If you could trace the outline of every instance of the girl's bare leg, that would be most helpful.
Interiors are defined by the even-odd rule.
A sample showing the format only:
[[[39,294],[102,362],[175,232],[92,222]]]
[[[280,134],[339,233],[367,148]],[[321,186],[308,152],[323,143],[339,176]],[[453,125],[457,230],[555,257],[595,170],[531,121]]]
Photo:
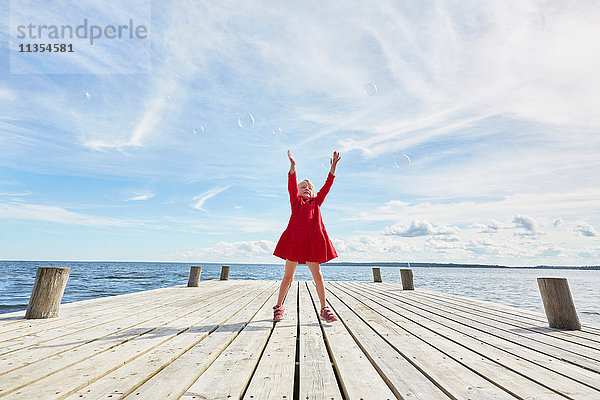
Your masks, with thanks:
[[[298,263],[293,261],[286,260],[284,276],[281,283],[277,303],[277,305],[282,305],[284,299],[288,291],[289,287],[293,281],[295,270]]]
[[[322,309],[326,304],[326,299],[324,285],[323,276],[320,268],[320,264],[315,262],[307,262],[307,265],[311,272],[315,283],[317,292]]]

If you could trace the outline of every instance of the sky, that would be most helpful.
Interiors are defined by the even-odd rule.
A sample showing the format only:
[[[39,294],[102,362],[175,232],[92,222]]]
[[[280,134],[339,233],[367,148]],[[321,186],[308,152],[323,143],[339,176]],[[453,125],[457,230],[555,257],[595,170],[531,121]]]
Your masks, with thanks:
[[[287,191],[288,149],[294,154],[299,179],[309,178],[319,189],[328,174],[328,158],[335,149],[341,153],[334,184],[320,211],[339,258],[335,261],[362,262],[382,261],[498,264],[509,265],[600,265],[600,11],[598,1],[330,1],[113,1],[12,1],[0,1],[0,260],[78,260],[281,263],[272,252],[291,215]],[[52,38],[18,37],[18,25],[51,26],[80,25],[87,19],[89,26],[140,25],[145,36],[113,38]],[[18,44],[73,43],[74,53],[21,53]]]

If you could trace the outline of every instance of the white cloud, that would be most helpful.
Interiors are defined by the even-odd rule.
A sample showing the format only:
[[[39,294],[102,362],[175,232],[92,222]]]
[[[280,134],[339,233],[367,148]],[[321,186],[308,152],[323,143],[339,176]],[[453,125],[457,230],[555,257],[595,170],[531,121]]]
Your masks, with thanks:
[[[600,196],[600,190],[594,188],[570,192],[549,192],[530,194],[521,194],[509,195],[498,198],[484,198],[476,201],[470,200],[442,201],[429,201],[409,202],[397,200],[391,200],[367,212],[363,210],[346,212],[351,215],[343,219],[347,221],[395,221],[403,219],[422,220],[434,220],[441,224],[447,225],[470,224],[493,220],[508,221],[502,224],[496,222],[500,228],[506,228],[508,222],[514,219],[515,215],[526,215],[532,218],[545,218],[549,215],[563,214],[564,218],[575,219],[580,218],[581,210],[595,209],[597,205],[597,200]]]
[[[198,200],[191,206],[199,210],[206,211],[203,207],[204,203],[215,196],[231,187],[231,184],[223,187],[216,187],[195,197],[191,200]]]
[[[128,201],[136,201],[147,200],[155,196],[154,194],[150,193],[146,194],[142,194],[134,196],[131,197],[126,200]]]
[[[435,238],[438,240],[446,242],[457,242],[460,240],[458,236],[455,234],[452,234],[448,235],[441,235]]]
[[[28,196],[32,194],[32,192],[28,191],[24,191],[26,192],[17,192],[13,193],[9,192],[0,192],[0,196],[15,197]]]
[[[0,203],[0,219],[23,219],[27,220],[51,222],[60,224],[92,226],[99,227],[124,227],[128,228],[139,227],[149,227],[148,221],[132,220],[125,220],[116,218],[88,215],[71,211],[61,207],[36,204],[29,204],[17,202],[11,203]]]
[[[513,221],[516,225],[518,228],[522,228],[527,231],[532,232],[536,232],[537,230],[537,226],[534,219],[528,216],[522,215],[515,215],[513,219]]]
[[[494,243],[484,240],[472,240],[464,244],[464,249],[467,251],[477,255],[493,255],[495,256],[500,255],[500,251]]]
[[[393,235],[405,237],[412,237],[434,235],[444,235],[454,233],[459,229],[455,227],[451,228],[444,226],[433,227],[428,221],[413,221],[408,225],[395,225],[385,228],[384,233],[388,235]]]
[[[493,231],[498,231],[500,229],[500,225],[497,221],[493,220],[488,224],[487,228]]]
[[[267,240],[258,240],[254,241],[236,241],[232,242],[220,241],[209,247],[168,254],[165,258],[176,260],[200,260],[204,262],[257,262],[266,261],[275,262],[274,256],[272,256],[275,246],[275,242]]]
[[[12,101],[15,99],[15,95],[12,90],[8,90],[10,89],[0,87],[0,100],[5,101]]]
[[[389,236],[383,236],[377,233],[367,235],[358,235],[346,237],[342,239],[338,238],[332,239],[333,244],[339,256],[339,261],[347,261],[388,260],[392,258],[398,259],[398,257],[402,257],[408,253],[417,252],[417,247],[405,240]]]
[[[498,232],[501,229],[506,229],[508,224],[499,222],[494,219],[492,219],[490,223],[486,224],[482,224],[478,223],[471,224],[471,227],[474,228],[480,229],[480,233],[489,233],[493,234]]]
[[[560,225],[564,222],[561,218],[556,218],[552,221],[552,225],[555,227],[559,226]]]
[[[577,234],[588,237],[597,237],[598,233],[594,227],[587,223],[582,221],[577,221],[577,225],[573,229]]]

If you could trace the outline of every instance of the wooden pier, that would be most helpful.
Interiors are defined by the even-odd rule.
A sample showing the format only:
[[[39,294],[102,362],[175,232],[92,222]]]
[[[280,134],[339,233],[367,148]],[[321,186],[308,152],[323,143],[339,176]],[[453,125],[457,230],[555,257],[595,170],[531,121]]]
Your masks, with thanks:
[[[23,320],[24,312],[0,315],[0,399],[242,399],[348,399],[355,400],[416,399],[600,399],[600,327],[583,324],[581,331],[565,331],[548,328],[545,315],[482,301],[419,289],[403,291],[400,283],[326,282],[327,299],[340,321],[330,324],[318,319],[319,304],[313,282],[293,282],[284,304],[288,311],[287,319],[274,325],[271,318],[280,282],[240,280],[224,281],[201,281],[197,287],[173,287],[60,305],[59,318],[36,320]]]

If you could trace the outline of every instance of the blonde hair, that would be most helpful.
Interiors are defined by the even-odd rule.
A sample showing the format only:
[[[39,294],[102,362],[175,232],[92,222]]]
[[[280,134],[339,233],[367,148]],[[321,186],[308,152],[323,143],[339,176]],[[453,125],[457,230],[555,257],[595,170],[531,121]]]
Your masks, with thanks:
[[[314,186],[310,180],[309,179],[305,179],[298,184],[299,185],[303,182],[307,182],[308,186],[310,187],[313,192],[314,192]]]

